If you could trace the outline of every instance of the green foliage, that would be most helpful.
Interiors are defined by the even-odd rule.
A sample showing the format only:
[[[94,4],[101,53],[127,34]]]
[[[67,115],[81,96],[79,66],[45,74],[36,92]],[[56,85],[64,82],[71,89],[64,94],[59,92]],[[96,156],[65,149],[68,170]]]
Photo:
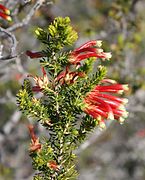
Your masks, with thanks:
[[[63,46],[69,46],[73,44],[77,39],[78,37],[77,33],[72,27],[70,24],[70,20],[69,17],[64,18],[60,17],[56,18],[55,18],[54,22],[52,22],[49,26],[47,30],[44,30],[40,28],[37,28],[35,32],[37,36],[37,37],[42,43],[46,44],[46,49],[43,50],[43,54],[47,55],[46,56],[46,58],[41,59],[41,64],[46,67],[48,68],[49,73],[52,73],[50,74],[56,76],[58,72],[62,70],[62,66],[63,68],[68,62],[68,52],[64,52],[60,51],[65,47]]]
[[[47,107],[41,103],[41,100],[39,100],[33,97],[33,95],[30,84],[29,80],[25,79],[27,80],[24,80],[23,86],[22,88],[17,95],[17,102],[19,106],[21,111],[26,115],[30,117],[33,117],[39,119],[37,120],[42,120],[44,121],[49,119],[49,117],[47,111]]]
[[[89,57],[79,69],[80,72],[83,71],[81,72],[92,73],[92,67],[93,69],[94,60],[97,58],[91,57],[90,59]]]
[[[71,45],[76,41],[78,37],[77,32],[73,30],[72,26],[70,25],[70,21],[69,17],[61,18],[63,17],[57,17],[59,18],[55,18],[54,22],[52,22],[49,26],[47,31],[42,30],[44,29],[38,28],[35,32],[39,40],[44,43],[47,44],[51,52],[55,52],[61,50],[64,46]]]
[[[59,17],[55,19],[54,22],[50,25],[48,29],[50,37],[55,40],[56,40],[58,44],[57,46],[60,48],[61,48],[63,44],[63,46],[69,45],[72,45],[77,39],[78,37],[76,31],[75,32],[70,24],[70,18],[68,17],[65,18]]]
[[[101,66],[98,66],[97,71],[93,74],[91,74],[84,79],[79,79],[81,80],[77,83],[76,87],[74,84],[76,91],[77,89],[77,92],[81,91],[79,92],[83,95],[84,95],[92,89],[93,89],[96,84],[99,84],[100,81],[103,80],[107,72],[107,69],[103,66],[99,65]],[[88,67],[87,70],[88,72]]]

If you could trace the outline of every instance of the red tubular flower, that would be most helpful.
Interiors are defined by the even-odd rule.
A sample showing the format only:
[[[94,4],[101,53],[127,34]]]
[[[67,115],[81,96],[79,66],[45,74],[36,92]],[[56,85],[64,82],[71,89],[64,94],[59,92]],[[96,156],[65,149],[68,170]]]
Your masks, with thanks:
[[[102,41],[101,40],[95,41],[97,40],[90,40],[92,41],[87,41],[89,42],[85,43],[75,50],[75,52],[85,48],[96,46],[101,47],[102,45]]]
[[[4,12],[5,14],[10,15],[10,10],[6,8],[6,7],[1,4],[0,5],[0,10]]]
[[[32,77],[36,83],[36,86],[35,86],[31,89],[36,92],[41,92],[42,89],[48,86],[49,82],[46,72],[43,66],[42,69],[43,77],[41,77],[35,76],[35,77],[31,75],[28,75],[28,77]]]
[[[76,49],[70,54],[69,61],[72,64],[77,64],[81,62],[79,61],[81,61],[88,58],[93,57],[105,59],[110,59],[111,57],[111,53],[109,52],[103,52],[103,49],[99,48],[102,44],[102,41],[98,40],[100,41],[96,41],[92,40],[94,41],[90,41],[84,44],[78,48]]]
[[[124,90],[122,91],[127,90],[128,90],[128,85],[116,84],[112,84],[114,85],[103,86],[99,85],[95,87],[95,90],[99,90],[100,92],[100,90],[104,91],[109,90]]]
[[[34,152],[38,151],[39,152],[41,150],[42,146],[39,142],[39,138],[37,138],[34,132],[34,128],[33,125],[28,125],[28,128],[31,138],[30,150],[29,148],[30,152]]]
[[[27,50],[26,53],[26,55],[33,59],[34,58],[38,58],[45,57],[45,55],[41,52],[34,52]]]
[[[77,50],[75,50],[71,53],[74,55],[80,55],[78,54],[86,52],[90,52],[94,53],[92,52],[96,53],[96,48],[92,47],[88,47],[86,48],[81,49]]]
[[[10,15],[10,10],[5,7],[4,5],[0,4],[0,17],[6,20],[11,21],[12,21],[12,18],[8,15]]]
[[[109,93],[118,93],[121,91],[125,92],[124,91],[128,90],[128,86],[127,85],[117,84],[118,83],[105,86],[107,85],[97,85],[92,91],[88,93],[84,99],[85,107],[85,109],[83,106],[83,111],[88,114],[92,116],[97,122],[100,127],[100,121],[101,123],[101,128],[104,127],[104,119],[109,119],[113,120],[115,119],[121,123],[123,123],[125,119],[128,115],[128,113],[125,109],[124,104],[125,104],[129,101],[127,99],[118,97],[111,94]],[[105,79],[101,82],[104,83],[104,82],[111,83],[115,83],[115,81],[109,79]],[[102,125],[103,123],[103,127]]]
[[[2,12],[0,12],[0,17],[8,21],[12,21],[12,18],[8,15]]]

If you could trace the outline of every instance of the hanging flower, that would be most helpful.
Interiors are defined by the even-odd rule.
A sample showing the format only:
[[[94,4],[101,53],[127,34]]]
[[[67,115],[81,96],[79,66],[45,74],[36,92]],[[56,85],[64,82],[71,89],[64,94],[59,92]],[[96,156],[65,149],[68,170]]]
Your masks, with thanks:
[[[128,115],[128,113],[126,110],[124,105],[128,102],[128,99],[124,98],[121,98],[117,96],[111,95],[114,94],[119,94],[123,92],[128,90],[128,85],[117,84],[114,80],[109,79],[105,79],[101,82],[104,83],[112,83],[108,85],[97,85],[92,91],[88,93],[84,99],[85,106],[86,107],[82,110],[86,113],[92,116],[96,120],[98,124],[101,128],[105,128],[105,121],[103,120],[111,119],[109,120],[113,120],[115,119],[121,123],[123,123],[125,119]]]
[[[42,69],[43,77],[34,76],[30,75],[28,75],[28,77],[32,77],[36,83],[36,86],[35,86],[31,89],[36,92],[39,92],[43,89],[48,86],[49,82],[46,72],[43,66]]]
[[[112,56],[110,52],[103,52],[103,49],[99,48],[102,46],[102,41],[98,40],[100,41],[96,41],[92,40],[94,41],[90,41],[84,44],[78,48],[71,52],[70,56],[69,57],[69,62],[72,64],[79,64],[81,61],[91,57],[101,58],[103,59],[107,59],[109,60]]]
[[[34,132],[34,128],[33,125],[28,125],[29,132],[31,137],[31,139],[30,150],[29,148],[30,152],[38,152],[36,151],[40,152],[40,151],[42,147],[42,146],[39,142],[39,138],[37,138]]]
[[[12,21],[12,18],[10,16],[10,10],[5,7],[4,5],[0,4],[0,17],[6,20],[11,21]]]

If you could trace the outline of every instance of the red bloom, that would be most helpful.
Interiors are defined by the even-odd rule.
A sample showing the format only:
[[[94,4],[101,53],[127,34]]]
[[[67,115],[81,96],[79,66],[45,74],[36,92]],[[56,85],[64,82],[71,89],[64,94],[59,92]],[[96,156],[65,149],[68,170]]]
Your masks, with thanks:
[[[42,69],[43,77],[41,77],[35,76],[35,77],[31,75],[28,75],[28,77],[32,77],[36,83],[36,86],[35,86],[31,89],[36,92],[39,92],[44,88],[48,86],[49,82],[46,72],[44,68],[44,66]]]
[[[125,110],[124,103],[125,105],[128,101],[127,99],[118,97],[111,94],[109,93],[119,93],[128,90],[128,86],[126,85],[118,84],[116,83],[117,84],[105,85],[107,86],[101,85],[97,85],[92,91],[87,94],[84,100],[85,106],[85,108],[83,108],[84,112],[85,112],[90,115],[95,119],[97,120],[99,127],[101,122],[101,128],[104,127],[105,127],[104,121],[105,119],[109,119],[113,120],[115,119],[119,121],[121,123],[123,123],[124,119],[128,116],[128,112]],[[112,80],[107,79],[102,81],[103,83],[105,82],[110,83],[114,83],[116,82]]]
[[[99,48],[102,44],[102,41],[98,40],[100,41],[96,41],[92,40],[94,41],[90,41],[84,44],[78,48],[74,50],[71,54],[69,58],[69,62],[72,64],[77,64],[81,62],[79,61],[81,61],[88,58],[93,57],[105,59],[110,59],[111,57],[111,53],[109,52],[105,53],[107,52],[103,52],[103,49]]]
[[[39,138],[37,138],[34,132],[34,128],[33,125],[28,125],[29,132],[31,137],[31,142],[29,151],[30,149],[31,152],[35,152],[38,151],[39,152],[40,151],[42,146],[39,142]]]
[[[4,5],[0,4],[0,10],[4,12],[5,14],[10,15],[10,10],[5,7]]]
[[[80,47],[75,50],[76,51],[78,51],[82,49],[95,46],[100,47],[102,46],[102,41],[101,40],[95,41],[97,40],[93,40],[89,41],[86,43],[80,46]]]
[[[5,7],[4,5],[0,4],[0,17],[6,20],[11,21],[12,21],[12,18],[8,15],[10,15],[10,10]]]

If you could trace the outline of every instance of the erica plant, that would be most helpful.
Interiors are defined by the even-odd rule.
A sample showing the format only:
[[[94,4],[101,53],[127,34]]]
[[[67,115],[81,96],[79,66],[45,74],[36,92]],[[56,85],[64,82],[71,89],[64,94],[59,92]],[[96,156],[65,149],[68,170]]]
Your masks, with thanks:
[[[119,123],[123,123],[128,114],[125,109],[124,105],[127,103],[127,99],[117,96],[128,90],[128,85],[118,84],[116,81],[106,78],[106,68],[101,65],[98,66],[96,71],[93,75],[92,70],[95,61],[110,60],[111,56],[111,52],[105,52],[101,47],[103,42],[99,40],[95,40],[87,42],[81,46],[73,50],[67,51],[64,48],[72,45],[78,38],[77,34],[70,25],[70,20],[68,17],[64,18],[58,17],[49,26],[47,30],[45,30],[38,28],[35,32],[40,42],[44,44],[45,49],[39,52],[27,51],[26,54],[33,59],[35,58],[40,59],[40,65],[42,72],[42,76],[40,77],[36,75],[28,75],[28,78],[24,80],[22,88],[17,95],[17,99],[20,110],[29,117],[33,117],[34,121],[36,120],[44,126],[48,131],[50,138],[43,137],[43,141],[36,136],[35,134],[33,125],[28,125],[31,138],[31,142],[29,150],[32,158],[34,168],[38,173],[34,176],[34,180],[72,180],[77,178],[78,174],[75,167],[75,163],[77,158],[73,151],[86,139],[88,133],[98,126],[101,129],[105,129],[107,121],[117,120]],[[31,80],[35,82],[35,85],[32,85]],[[41,94],[38,99],[37,93]]]

